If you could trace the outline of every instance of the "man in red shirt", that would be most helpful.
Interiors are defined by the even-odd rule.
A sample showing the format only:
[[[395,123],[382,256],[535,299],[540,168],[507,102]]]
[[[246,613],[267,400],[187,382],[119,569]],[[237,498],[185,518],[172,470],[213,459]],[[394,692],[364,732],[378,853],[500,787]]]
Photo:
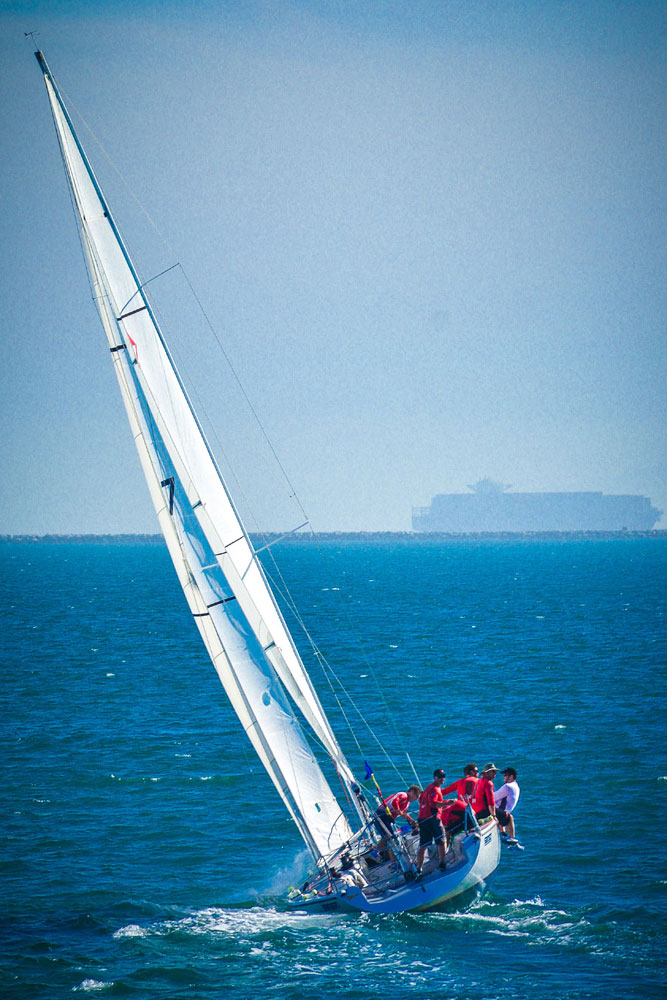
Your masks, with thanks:
[[[495,791],[493,783],[497,770],[495,764],[490,763],[485,766],[475,788],[473,807],[474,811],[478,819],[483,819],[489,816],[496,818]]]
[[[473,801],[475,789],[478,781],[478,769],[476,764],[468,764],[464,769],[464,777],[441,789],[443,796],[448,792],[455,791],[457,795],[456,800],[449,800],[441,811],[441,819],[445,827],[446,833],[460,825],[464,818],[467,803]]]
[[[443,795],[452,791],[456,791],[458,799],[464,802],[469,798],[473,797],[475,786],[478,780],[478,770],[477,765],[473,764],[465,765],[464,772],[464,777],[446,787],[441,789]]]
[[[434,841],[437,847],[439,858],[439,868],[444,871],[446,867],[445,856],[445,833],[439,816],[443,801],[441,789],[446,773],[441,769],[435,769],[434,774],[434,779],[420,795],[418,820],[420,835],[420,844],[417,857],[417,870],[420,875],[427,847]]]
[[[393,824],[399,816],[409,823],[414,832],[417,828],[417,824],[407,811],[410,803],[417,801],[422,791],[419,785],[414,784],[410,786],[406,792],[397,792],[390,796],[375,810],[374,825],[381,838],[376,847],[379,852],[386,847],[388,837],[391,836]]]

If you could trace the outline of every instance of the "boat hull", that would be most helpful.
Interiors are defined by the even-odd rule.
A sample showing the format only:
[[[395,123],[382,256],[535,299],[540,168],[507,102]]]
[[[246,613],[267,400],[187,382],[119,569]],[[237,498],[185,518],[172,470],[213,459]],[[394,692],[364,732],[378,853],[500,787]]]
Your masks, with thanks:
[[[324,892],[314,893],[306,898],[289,900],[291,907],[304,911],[391,914],[405,912],[422,912],[435,909],[457,909],[467,905],[484,892],[488,881],[498,866],[501,846],[498,828],[495,823],[456,839],[456,850],[449,853],[447,870],[440,871],[435,860],[425,867],[423,877],[412,880],[397,879],[396,884],[379,892],[370,886],[363,888],[358,885],[335,882]]]

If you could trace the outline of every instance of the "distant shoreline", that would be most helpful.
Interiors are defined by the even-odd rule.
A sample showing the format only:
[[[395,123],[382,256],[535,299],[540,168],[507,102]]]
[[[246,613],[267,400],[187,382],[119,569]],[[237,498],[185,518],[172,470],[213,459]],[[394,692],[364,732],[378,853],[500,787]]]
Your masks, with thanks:
[[[287,544],[302,543],[365,541],[406,542],[421,543],[443,541],[457,542],[534,540],[541,541],[640,539],[667,539],[667,529],[653,529],[644,531],[496,532],[454,533],[401,531],[317,532],[310,534],[251,533],[251,537],[265,544],[279,542]],[[121,545],[148,545],[165,546],[162,534],[22,534],[18,535],[0,535],[0,544],[18,543]]]

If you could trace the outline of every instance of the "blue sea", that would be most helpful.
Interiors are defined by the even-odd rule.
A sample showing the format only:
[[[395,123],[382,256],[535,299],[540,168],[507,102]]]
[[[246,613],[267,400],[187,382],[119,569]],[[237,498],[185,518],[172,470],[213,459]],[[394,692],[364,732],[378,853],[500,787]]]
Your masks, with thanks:
[[[354,702],[343,702],[353,736],[300,628],[294,632],[348,758],[357,771],[368,758],[386,795],[411,782],[410,758],[424,783],[438,765],[454,780],[468,761],[516,766],[522,793],[515,817],[524,852],[505,850],[487,894],[463,912],[379,917],[288,913],[283,892],[309,868],[301,840],[244,738],[199,638],[162,545],[6,542],[0,546],[2,569],[2,721],[3,737],[0,995],[8,1000],[85,996],[203,1000],[226,998],[484,1000],[665,997],[667,773],[665,746],[665,597],[667,542],[664,538],[433,541],[396,538],[282,542],[266,552],[268,572],[297,603],[306,625]]]

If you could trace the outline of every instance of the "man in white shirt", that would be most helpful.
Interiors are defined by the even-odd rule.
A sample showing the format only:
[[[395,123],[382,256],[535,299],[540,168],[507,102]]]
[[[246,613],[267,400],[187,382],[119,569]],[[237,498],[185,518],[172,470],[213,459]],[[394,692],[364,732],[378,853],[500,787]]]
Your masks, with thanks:
[[[512,767],[506,767],[503,773],[504,783],[494,794],[498,823],[503,831],[503,837],[508,844],[516,844],[514,821],[512,813],[519,799],[520,791],[517,781],[517,771]]]

